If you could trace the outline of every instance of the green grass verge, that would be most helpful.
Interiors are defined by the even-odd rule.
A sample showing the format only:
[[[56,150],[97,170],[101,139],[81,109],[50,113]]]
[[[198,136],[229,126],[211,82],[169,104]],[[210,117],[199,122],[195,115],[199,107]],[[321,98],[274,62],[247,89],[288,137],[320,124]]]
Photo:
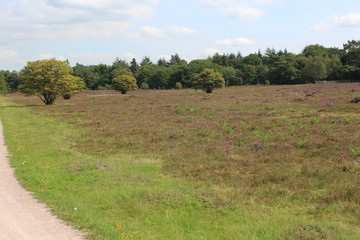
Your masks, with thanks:
[[[1,99],[0,115],[3,124],[6,143],[12,155],[11,163],[16,169],[16,176],[24,187],[33,192],[36,197],[50,206],[53,212],[76,227],[86,231],[90,239],[234,239],[360,239],[360,229],[356,218],[331,210],[332,204],[328,205],[324,211],[321,206],[306,199],[292,198],[290,194],[271,200],[259,201],[245,198],[231,204],[216,202],[219,198],[211,198],[224,192],[230,196],[233,189],[227,185],[207,184],[199,180],[164,174],[164,162],[152,154],[128,153],[115,153],[100,156],[91,152],[80,151],[72,142],[80,142],[85,130],[65,122],[39,113],[36,109],[44,106],[30,106],[26,104],[17,104]],[[221,126],[224,131],[228,129],[225,121]]]

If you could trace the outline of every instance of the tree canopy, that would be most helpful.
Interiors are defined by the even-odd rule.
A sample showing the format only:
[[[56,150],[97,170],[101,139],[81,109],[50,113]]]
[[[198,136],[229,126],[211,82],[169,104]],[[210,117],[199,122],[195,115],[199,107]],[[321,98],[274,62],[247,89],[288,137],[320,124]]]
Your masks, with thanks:
[[[211,93],[212,92],[214,88],[220,88],[224,87],[225,83],[225,81],[222,75],[218,72],[216,72],[212,69],[205,69],[200,73],[194,76],[194,86],[195,88],[199,88],[207,92],[207,93]]]
[[[329,80],[360,81],[360,41],[353,40],[345,42],[342,48],[331,47],[329,48],[316,44],[306,46],[300,54],[295,54],[287,51],[287,49],[279,50],[268,48],[263,52],[258,51],[243,57],[240,52],[234,53],[215,54],[205,59],[196,59],[189,62],[183,59],[176,53],[171,55],[169,59],[161,58],[157,61],[152,61],[147,55],[138,63],[134,57],[130,63],[117,57],[111,65],[101,64],[87,66],[78,63],[74,66],[72,75],[77,76],[83,79],[88,90],[112,89],[112,80],[119,75],[135,76],[137,86],[143,89],[173,89],[178,81],[184,89],[193,87],[196,80],[195,76],[205,69],[211,69],[222,74],[227,86],[249,85],[270,83],[275,84],[301,84],[312,83],[318,80]],[[2,71],[9,92],[17,92],[23,80],[17,71]]]
[[[2,72],[0,72],[0,94],[3,93],[7,93],[8,89],[8,88],[7,84],[5,80],[4,73]]]
[[[66,61],[60,61],[53,58],[49,60],[40,60],[32,62],[28,62],[26,66],[20,71],[20,75],[22,80],[22,83],[19,88],[20,88],[21,92],[25,93],[29,95],[37,95],[46,105],[53,104],[58,95],[70,94],[81,91],[84,87],[84,83],[82,79],[78,77],[71,75],[73,72],[73,70]]]
[[[112,80],[112,85],[115,90],[120,91],[121,91],[122,94],[126,94],[126,92],[130,90],[134,90],[138,89],[138,87],[136,83],[136,79],[132,76],[126,75],[119,75]]]

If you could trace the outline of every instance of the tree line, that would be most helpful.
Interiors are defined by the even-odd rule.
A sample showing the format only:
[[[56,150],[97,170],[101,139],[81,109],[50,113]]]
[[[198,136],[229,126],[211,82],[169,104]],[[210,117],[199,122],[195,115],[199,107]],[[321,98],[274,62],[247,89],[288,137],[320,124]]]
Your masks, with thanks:
[[[145,57],[138,63],[135,58],[130,62],[116,58],[112,65],[101,64],[88,66],[78,63],[74,66],[72,75],[83,79],[87,89],[94,90],[109,89],[113,87],[113,79],[122,75],[130,76],[136,79],[136,85],[142,89],[171,89],[180,86],[184,88],[194,87],[196,81],[195,76],[207,69],[211,69],[221,74],[225,81],[225,86],[230,86],[264,84],[300,84],[313,83],[319,80],[344,80],[349,81],[360,80],[360,41],[353,40],[343,44],[343,49],[337,48],[327,48],[318,44],[306,46],[300,54],[291,53],[286,50],[277,50],[268,47],[264,52],[258,51],[243,57],[240,53],[216,54],[206,59],[194,60],[188,63],[177,54],[172,55],[169,60],[161,58],[155,63],[151,61],[149,57]],[[18,71],[0,71],[0,91],[17,92],[22,81]]]

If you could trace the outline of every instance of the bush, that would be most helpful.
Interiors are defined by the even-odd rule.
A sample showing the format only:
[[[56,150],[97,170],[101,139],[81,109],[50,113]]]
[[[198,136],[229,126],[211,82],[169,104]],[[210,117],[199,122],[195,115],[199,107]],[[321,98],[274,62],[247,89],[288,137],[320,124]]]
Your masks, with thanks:
[[[144,90],[149,89],[149,87],[147,83],[145,82],[143,82],[140,86],[140,88]]]
[[[72,95],[70,94],[64,94],[63,97],[64,100],[66,100],[70,99]]]
[[[216,72],[212,69],[205,69],[200,73],[195,75],[194,80],[194,88],[197,89],[199,88],[207,92],[207,93],[211,93],[212,92],[214,88],[220,88],[224,87],[225,83],[225,81],[222,75],[218,72]]]
[[[182,89],[182,84],[180,82],[176,82],[175,87],[175,89],[180,90]]]
[[[138,87],[136,83],[136,79],[134,77],[126,75],[122,75],[115,77],[112,81],[112,85],[115,90],[120,91],[121,91],[122,94],[126,94],[126,92],[130,90],[134,90],[138,89]]]

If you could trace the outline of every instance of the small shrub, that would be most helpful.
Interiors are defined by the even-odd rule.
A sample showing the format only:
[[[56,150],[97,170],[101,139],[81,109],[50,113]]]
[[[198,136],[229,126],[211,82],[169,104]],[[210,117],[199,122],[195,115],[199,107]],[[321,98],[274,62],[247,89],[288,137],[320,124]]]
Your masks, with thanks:
[[[357,97],[353,99],[349,102],[354,103],[359,103],[360,102],[360,98],[358,97]]]
[[[232,134],[233,132],[233,131],[232,127],[227,124],[226,120],[224,120],[222,124],[220,126],[223,130],[229,134]]]
[[[181,106],[174,111],[174,115],[180,115],[184,116],[185,115],[185,111],[183,106]]]
[[[358,160],[360,160],[360,147],[354,147],[356,148],[351,148],[350,151],[352,157]]]
[[[112,89],[112,86],[108,84],[104,85],[106,86],[98,86],[98,88],[96,89],[101,90],[108,90]]]
[[[269,80],[265,80],[265,84],[266,86],[270,85],[270,81]]]
[[[72,95],[70,94],[64,94],[63,97],[64,100],[66,100],[70,99]]]
[[[144,82],[140,85],[140,89],[147,90],[145,89],[149,89],[149,87],[147,83],[145,82]]]
[[[180,82],[176,82],[175,87],[175,89],[180,90],[182,89],[182,84]]]

